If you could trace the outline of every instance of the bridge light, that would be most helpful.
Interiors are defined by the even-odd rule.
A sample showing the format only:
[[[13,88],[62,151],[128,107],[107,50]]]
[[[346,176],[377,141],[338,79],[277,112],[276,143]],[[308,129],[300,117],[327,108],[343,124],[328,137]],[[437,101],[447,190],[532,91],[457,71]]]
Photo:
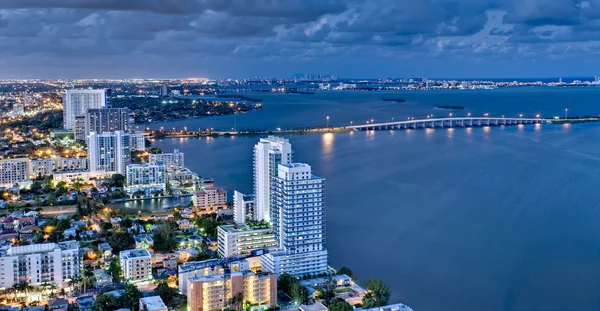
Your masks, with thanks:
[[[471,113],[467,113],[469,114],[466,116],[470,117]]]
[[[449,116],[452,117],[452,113],[450,113]]]
[[[540,118],[540,114],[538,114],[537,113],[536,118]]]

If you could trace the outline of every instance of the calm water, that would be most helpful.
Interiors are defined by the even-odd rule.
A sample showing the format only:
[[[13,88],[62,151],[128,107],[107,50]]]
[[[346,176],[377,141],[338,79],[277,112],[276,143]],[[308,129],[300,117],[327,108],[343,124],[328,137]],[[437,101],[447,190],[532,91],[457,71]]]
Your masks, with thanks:
[[[600,169],[600,124],[580,125],[533,125],[497,127],[388,131],[289,136],[294,148],[296,160],[310,163],[316,173],[327,178],[328,206],[327,233],[330,262],[334,267],[350,266],[362,281],[370,277],[382,278],[393,289],[392,302],[403,302],[418,310],[600,310]],[[449,112],[433,109],[437,104],[460,105],[472,113],[560,115],[567,106],[572,114],[600,114],[597,102],[600,90],[580,89],[515,89],[487,91],[389,93],[394,97],[404,97],[410,102],[399,104],[379,101],[383,93],[329,93],[310,96],[265,94],[265,110],[236,117],[238,125],[264,128],[305,126],[323,123],[323,116],[329,115],[339,123],[368,118],[386,119]],[[171,139],[154,142],[165,150],[177,148],[186,153],[186,165],[203,176],[215,178],[216,184],[232,191],[252,192],[252,148],[258,137],[232,137],[211,139]],[[178,121],[158,126],[226,127],[233,117]]]

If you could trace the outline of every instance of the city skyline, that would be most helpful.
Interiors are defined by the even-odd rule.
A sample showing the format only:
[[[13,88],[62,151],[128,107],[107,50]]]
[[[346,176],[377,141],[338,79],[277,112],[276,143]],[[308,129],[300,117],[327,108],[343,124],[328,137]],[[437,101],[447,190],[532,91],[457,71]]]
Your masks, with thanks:
[[[596,35],[600,22],[597,1],[506,1],[498,0],[483,2],[471,0],[443,1],[320,1],[313,3],[302,1],[254,1],[249,6],[246,2],[194,1],[175,0],[149,3],[143,1],[1,0],[0,5],[0,40],[6,48],[0,52],[1,78],[130,78],[204,77],[213,78],[260,76],[288,77],[301,72],[315,72],[337,74],[341,77],[356,78],[409,76],[466,78],[594,76],[593,70],[598,64],[594,52],[600,43]]]

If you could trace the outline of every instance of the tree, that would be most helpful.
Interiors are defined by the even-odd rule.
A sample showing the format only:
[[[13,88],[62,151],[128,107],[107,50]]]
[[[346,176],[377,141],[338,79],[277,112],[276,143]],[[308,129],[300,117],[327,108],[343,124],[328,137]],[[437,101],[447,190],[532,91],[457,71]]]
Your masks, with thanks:
[[[295,282],[292,286],[290,290],[292,299],[298,303],[306,303],[308,300],[309,296],[308,289],[304,286],[299,283],[300,282]]]
[[[154,245],[154,250],[162,252],[171,252],[177,247],[177,242],[172,238],[174,238],[173,234],[172,229],[169,223],[164,223],[161,227],[155,231],[153,235]]]
[[[95,282],[95,277],[92,268],[89,264],[86,264],[83,269],[82,273],[82,277],[84,288],[84,294],[87,290],[87,286],[89,285],[93,285]]]
[[[277,283],[278,289],[283,291],[284,292],[289,294],[291,289],[292,285],[298,282],[298,280],[290,275],[286,273],[282,273],[279,278],[278,282]]]
[[[125,176],[121,174],[113,174],[109,182],[109,186],[112,187],[119,187],[117,188],[123,187],[123,186],[125,182]]]
[[[132,284],[128,284],[125,288],[125,293],[121,296],[120,300],[122,307],[127,308],[128,308],[133,311],[138,311],[139,309],[139,299],[143,297],[142,293],[136,286]]]
[[[350,277],[353,281],[356,281],[357,279],[356,275],[347,267],[343,266],[337,272],[338,275],[346,275]]]
[[[122,279],[122,268],[119,261],[116,257],[113,257],[110,262],[108,269],[108,273],[112,276],[113,280],[113,283],[119,283]]]
[[[343,299],[341,298],[334,298],[328,305],[328,310],[331,311],[353,311],[354,309],[350,304]]]
[[[118,254],[120,251],[135,248],[135,240],[131,234],[126,232],[116,232],[107,240],[110,245],[114,254]]]
[[[367,292],[363,298],[363,308],[371,308],[376,307],[383,306],[387,305],[392,292],[390,290],[381,280],[371,279],[366,281]]]
[[[169,307],[173,307],[176,301],[176,299],[179,295],[178,291],[176,289],[169,287],[169,285],[165,282],[160,282],[154,291],[154,295],[156,295],[160,296],[164,303]]]
[[[114,296],[110,294],[103,294],[98,296],[92,308],[92,310],[97,311],[112,311],[121,308],[120,299],[119,299]]]
[[[54,243],[61,241],[63,237],[63,233],[60,231],[56,229],[52,230],[49,236],[48,241],[51,242],[56,242]]]
[[[238,293],[234,295],[231,299],[230,303],[233,309],[236,310],[242,310],[243,308],[244,296],[243,292],[238,292]]]

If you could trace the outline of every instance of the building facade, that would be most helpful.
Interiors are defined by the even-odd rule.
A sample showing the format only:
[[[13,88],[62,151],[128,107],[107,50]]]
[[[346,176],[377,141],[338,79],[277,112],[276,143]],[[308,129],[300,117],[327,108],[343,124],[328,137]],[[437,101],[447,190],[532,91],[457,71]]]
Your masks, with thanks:
[[[30,176],[33,178],[40,176],[48,175],[52,175],[56,168],[56,158],[39,158],[37,159],[31,159],[30,164]]]
[[[130,194],[141,191],[145,192],[147,195],[154,191],[164,191],[166,187],[166,179],[165,166],[159,163],[157,164],[133,164],[127,165],[126,172],[126,184],[125,191]]]
[[[194,193],[194,206],[197,212],[204,213],[214,212],[218,210],[227,208],[227,191],[223,189],[214,187],[208,187]]]
[[[250,220],[254,219],[255,203],[255,199],[254,195],[246,195],[238,191],[234,191],[233,199],[234,207],[233,205],[234,222],[240,224],[246,223],[246,220]]]
[[[44,283],[54,284],[58,288],[68,288],[68,282],[72,279],[77,278],[81,275],[82,261],[82,253],[80,250],[78,241],[64,241],[66,242],[36,244],[24,246],[11,246],[5,253],[0,255],[0,288],[5,289],[9,288],[16,284],[20,283],[27,282],[35,286]]]
[[[179,152],[176,148],[173,153],[151,154],[149,156],[149,163],[154,164],[158,162],[162,162],[165,166],[167,172],[173,172],[183,170],[185,169],[184,160],[184,153]]]
[[[188,279],[188,289],[187,291],[188,307],[190,311],[198,311],[221,310],[226,308],[234,297],[241,295],[245,301],[257,306],[272,307],[276,305],[277,289],[277,275],[261,272],[254,272],[247,270],[246,271],[234,272],[224,274],[196,277]],[[242,309],[242,301],[236,303],[240,306],[234,306],[235,309]]]
[[[130,135],[130,146],[132,151],[134,150],[139,151],[143,151],[146,149],[145,142],[145,135],[137,133],[133,133],[131,134]]]
[[[242,257],[251,256],[256,251],[270,248],[276,245],[275,235],[272,228],[260,229],[253,229],[247,226],[239,227],[232,225],[224,225],[218,227],[217,233],[218,243],[218,253],[221,258],[232,257]]]
[[[120,131],[128,133],[133,130],[133,124],[129,124],[130,122],[129,114],[130,112],[128,108],[89,108],[85,114],[86,136],[93,132],[99,133]]]
[[[75,116],[85,115],[87,109],[94,108],[101,108],[106,106],[107,96],[107,89],[98,89],[94,90],[67,90],[63,97],[63,106],[64,128],[67,130],[73,130],[75,123]]]
[[[248,261],[244,259],[239,260],[219,259],[207,259],[209,260],[200,261],[184,262],[178,266],[178,288],[181,293],[187,293],[188,287],[188,279],[196,277],[224,274],[226,270],[233,272],[249,270],[250,269],[250,265]]]
[[[277,173],[277,165],[291,163],[293,158],[291,145],[287,139],[273,136],[266,138],[260,139],[259,143],[254,146],[254,178],[255,212],[255,220],[261,220],[270,221],[270,192],[272,179]]]
[[[273,178],[273,185],[271,217],[277,243],[277,250],[262,256],[263,270],[278,274],[287,273],[293,276],[315,275],[327,272],[327,251],[325,247],[325,179],[313,174],[310,165],[301,163],[279,164],[277,177]]]
[[[27,158],[15,158],[13,159],[0,160],[0,186],[6,186],[11,187],[16,183],[23,182],[29,179],[30,169],[30,160]]]
[[[130,162],[130,158],[129,135],[126,133],[121,131],[117,131],[112,133],[101,133],[91,132],[89,136],[88,153],[90,172],[109,172],[122,174],[125,175],[126,167]]]
[[[135,249],[125,250],[120,252],[120,262],[123,274],[123,278],[130,281],[135,282],[148,281],[152,279],[152,257],[148,250],[144,248],[139,249]]]
[[[88,159],[85,157],[56,157],[56,171],[65,171],[86,170],[88,167]]]
[[[74,119],[74,137],[75,141],[81,142],[85,142],[87,137],[86,130],[86,116],[84,115],[76,115]]]

